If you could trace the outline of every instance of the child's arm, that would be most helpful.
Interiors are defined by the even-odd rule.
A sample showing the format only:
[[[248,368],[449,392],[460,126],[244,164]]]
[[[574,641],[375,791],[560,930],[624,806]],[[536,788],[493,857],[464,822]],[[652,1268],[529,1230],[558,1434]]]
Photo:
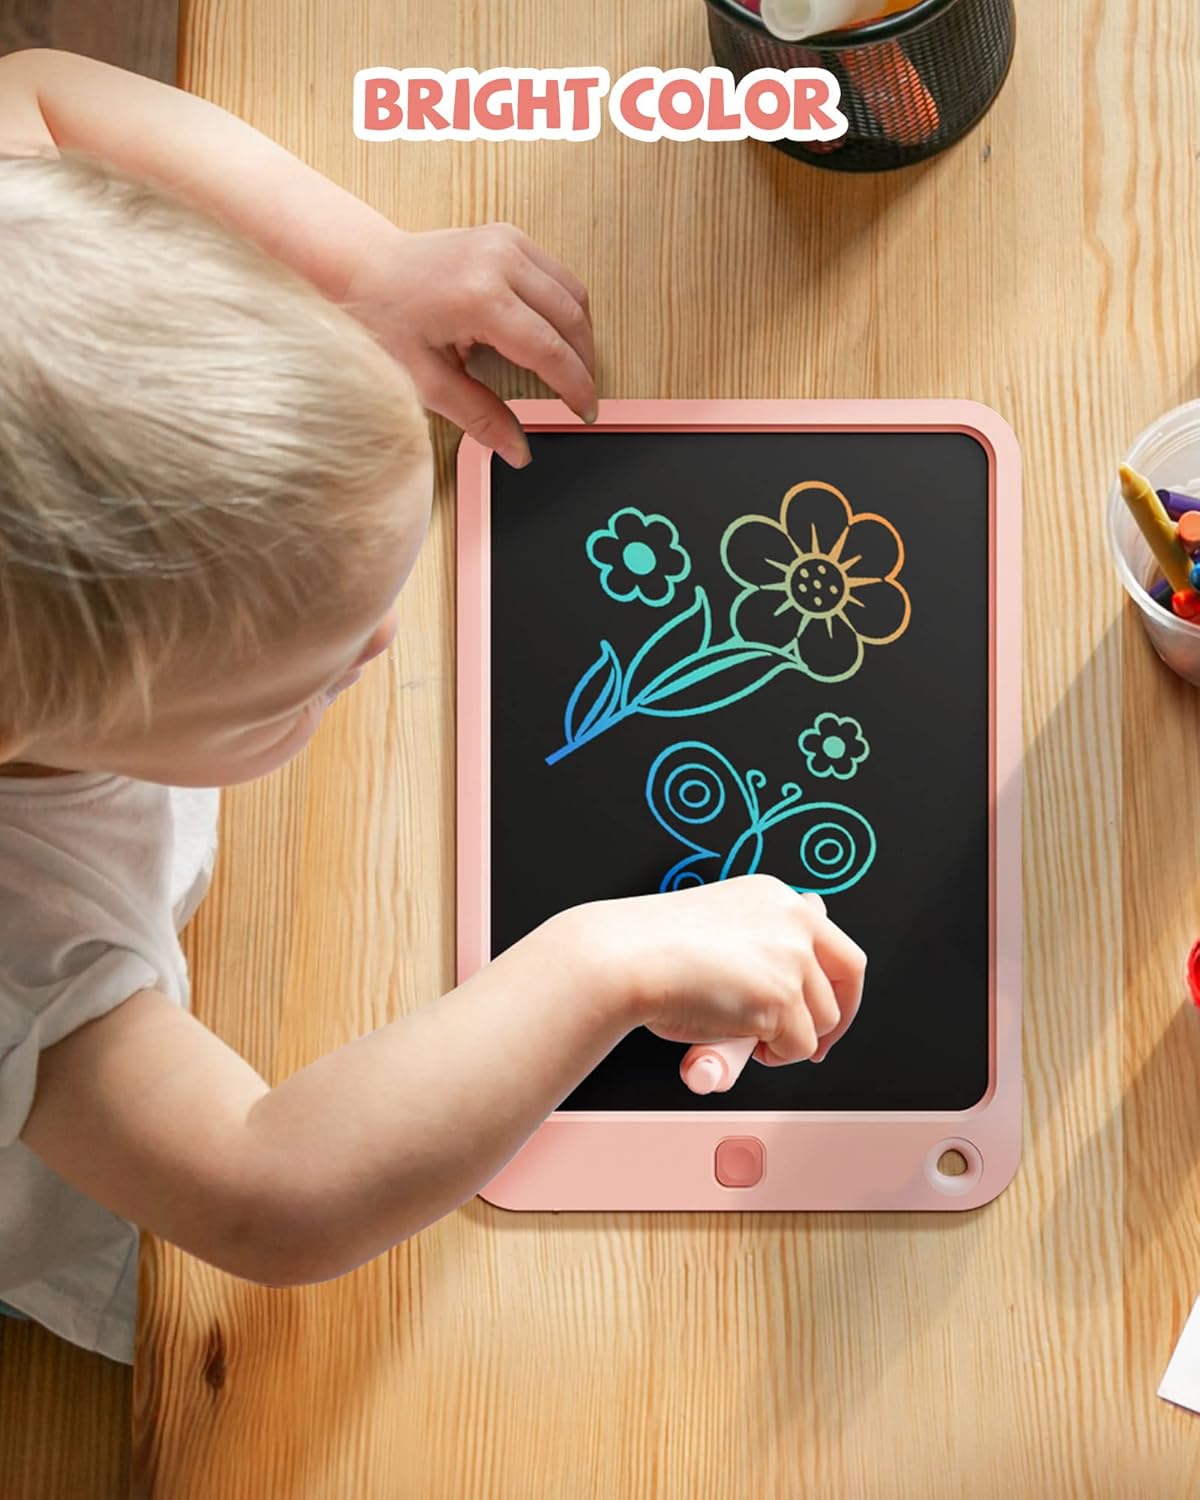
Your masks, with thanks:
[[[555,917],[448,996],[314,1063],[274,1089],[190,1016],[154,993],[140,994],[44,1053],[23,1141],[64,1178],[110,1209],[236,1275],[276,1284],[321,1280],[344,1273],[451,1210],[484,1185],[568,1092],[631,1028],[643,1022],[669,1038],[702,1041],[751,1034],[764,1038],[760,1058],[771,1064],[823,1055],[853,1018],[860,998],[865,960],[815,903],[764,876],[679,893],[596,904]]]
[[[528,461],[528,449],[518,424],[499,398],[464,370],[472,347],[487,346],[539,375],[580,416],[590,420],[595,414],[594,353],[586,289],[567,269],[508,224],[410,235],[234,116],[196,96],[82,57],[50,51],[28,51],[0,58],[0,150],[58,149],[84,152],[173,191],[252,240],[356,313],[412,375],[427,407],[450,419],[515,465]]]

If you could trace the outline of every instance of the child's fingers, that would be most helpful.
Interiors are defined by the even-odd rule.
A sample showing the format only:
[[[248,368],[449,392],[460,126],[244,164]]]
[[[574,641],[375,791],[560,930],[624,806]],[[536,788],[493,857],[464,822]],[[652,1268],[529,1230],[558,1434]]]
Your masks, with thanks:
[[[516,418],[508,407],[486,386],[450,364],[449,358],[432,354],[413,374],[420,384],[423,399],[428,407],[459,426],[474,439],[497,453],[515,469],[528,465],[531,456],[527,440]]]
[[[813,938],[816,957],[829,981],[839,1006],[840,1018],[835,1028],[823,1038],[812,1060],[820,1063],[853,1023],[861,1004],[866,962],[865,955],[851,939],[830,921],[822,923]]]
[[[841,1017],[840,1006],[831,982],[818,963],[814,958],[805,975],[804,990],[805,1003],[812,1019],[816,1035],[820,1040],[833,1033],[840,1023]]]
[[[806,1004],[799,1003],[789,1008],[782,1018],[778,1033],[773,1037],[765,1039],[756,1050],[756,1056],[769,1066],[776,1066],[810,1059],[818,1049],[819,1040],[813,1018]]]
[[[541,270],[560,284],[581,308],[590,321],[590,304],[589,295],[584,284],[565,267],[522,233],[517,241],[525,255]]]
[[[590,420],[596,409],[596,392],[592,376],[575,350],[555,327],[514,294],[493,309],[490,320],[483,330],[483,338],[505,358],[534,372],[584,420]]]
[[[515,273],[512,284],[518,295],[571,345],[590,375],[594,375],[595,363],[593,333],[590,321],[580,304],[555,280],[529,261],[524,261]]]

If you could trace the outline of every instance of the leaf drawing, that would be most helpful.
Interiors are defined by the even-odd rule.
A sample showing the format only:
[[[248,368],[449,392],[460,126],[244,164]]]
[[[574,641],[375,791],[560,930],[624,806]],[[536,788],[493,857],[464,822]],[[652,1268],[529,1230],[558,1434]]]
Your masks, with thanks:
[[[640,676],[646,687],[652,686],[660,673],[669,670],[682,658],[706,651],[711,639],[711,613],[707,594],[703,588],[697,588],[694,601],[687,609],[665,622],[639,649],[629,666],[622,695],[622,707],[630,707],[642,690],[637,684]]]
[[[564,717],[565,740],[568,745],[578,743],[599,723],[603,721],[620,697],[621,672],[620,664],[609,641],[602,641],[599,656],[577,684],[568,703]]]
[[[754,692],[783,671],[799,669],[793,658],[741,642],[729,642],[690,657],[664,672],[637,698],[637,705],[643,712],[662,717],[690,716],[724,707]]]

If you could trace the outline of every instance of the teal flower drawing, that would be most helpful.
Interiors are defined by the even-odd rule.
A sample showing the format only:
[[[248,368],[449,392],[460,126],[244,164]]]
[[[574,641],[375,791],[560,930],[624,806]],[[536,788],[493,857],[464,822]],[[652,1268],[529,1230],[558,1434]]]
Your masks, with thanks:
[[[816,720],[812,727],[800,735],[798,743],[811,775],[819,778],[832,777],[843,781],[851,779],[869,755],[869,746],[859,723],[855,719],[824,712]]]
[[[636,508],[629,507],[618,511],[610,518],[607,527],[593,532],[587,540],[587,557],[599,569],[601,586],[613,601],[628,602],[636,599],[655,607],[666,606],[673,599],[677,586],[691,571],[691,559],[680,544],[677,528],[666,516],[646,515]]]
[[[722,560],[729,575],[743,587],[731,609],[730,622],[733,637],[790,653],[809,676],[826,683],[846,680],[860,668],[866,646],[894,642],[908,627],[912,607],[906,590],[896,581],[904,560],[903,543],[894,526],[878,514],[855,514],[846,498],[830,485],[814,481],[795,486],[784,496],[778,520],[760,515],[744,516],[730,526],[722,539]]]

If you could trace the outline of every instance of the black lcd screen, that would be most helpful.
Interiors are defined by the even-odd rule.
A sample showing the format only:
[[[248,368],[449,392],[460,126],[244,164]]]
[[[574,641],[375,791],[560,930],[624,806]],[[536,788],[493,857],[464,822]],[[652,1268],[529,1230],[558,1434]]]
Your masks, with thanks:
[[[491,937],[495,955],[565,906],[762,869],[800,888],[822,890],[832,915],[868,952],[868,980],[859,1020],[823,1065],[767,1069],[751,1063],[731,1093],[697,1098],[678,1079],[681,1048],[640,1031],[626,1039],[567,1099],[564,1110],[963,1110],[978,1102],[989,1085],[989,458],[983,446],[963,433],[574,432],[530,434],[534,463],[518,473],[494,459],[491,470]]]

